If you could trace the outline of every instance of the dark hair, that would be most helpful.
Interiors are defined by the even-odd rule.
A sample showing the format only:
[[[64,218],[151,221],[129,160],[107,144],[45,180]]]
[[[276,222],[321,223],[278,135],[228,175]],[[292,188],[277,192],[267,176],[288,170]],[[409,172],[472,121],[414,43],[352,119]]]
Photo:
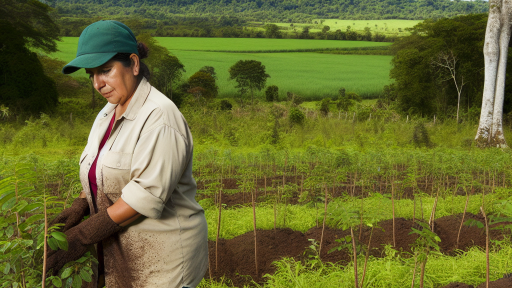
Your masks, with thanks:
[[[118,53],[112,57],[111,60],[117,61],[121,62],[124,67],[129,67],[133,64],[130,58],[131,53]],[[147,58],[149,50],[147,46],[143,43],[138,41],[137,46],[140,60]],[[151,75],[149,69],[146,64],[141,61],[140,62],[140,69],[139,76],[144,77],[149,81]]]

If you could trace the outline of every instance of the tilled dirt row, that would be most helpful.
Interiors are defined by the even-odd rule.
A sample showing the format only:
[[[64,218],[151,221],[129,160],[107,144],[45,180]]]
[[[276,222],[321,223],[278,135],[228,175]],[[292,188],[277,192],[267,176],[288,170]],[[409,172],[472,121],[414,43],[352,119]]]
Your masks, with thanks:
[[[224,276],[232,280],[233,284],[239,287],[250,283],[251,279],[259,283],[264,282],[263,275],[276,272],[271,262],[287,257],[292,257],[299,261],[305,258],[304,253],[311,244],[307,239],[316,239],[319,243],[321,236],[322,228],[311,228],[305,233],[289,229],[263,230],[257,230],[258,257],[258,272],[255,271],[254,234],[250,232],[236,237],[230,240],[220,239],[218,243],[218,257],[216,261],[216,241],[209,241],[209,251],[211,272],[212,278],[219,280]],[[463,214],[441,217],[434,222],[434,230],[441,239],[440,246],[442,252],[449,255],[453,254],[456,247],[457,236]],[[336,229],[325,228],[320,258],[325,262],[345,264],[350,262],[349,250],[326,253],[331,249],[339,245],[335,240],[350,234],[350,230],[344,231]],[[380,223],[373,231],[371,245],[371,255],[382,258],[385,244],[393,245],[393,220],[387,220]],[[412,227],[420,227],[411,220],[396,218],[395,223],[395,250],[411,252],[410,246],[417,238],[416,234],[410,234]],[[464,225],[462,228],[457,249],[466,251],[473,246],[485,247],[485,237],[484,230],[476,227],[469,227]],[[362,233],[356,232],[355,237],[367,244],[371,233],[369,228],[363,228]],[[473,219],[483,221],[483,217],[468,213],[464,220]],[[496,239],[503,238],[498,230],[491,230],[491,238]],[[206,271],[206,278],[209,278],[210,271]],[[512,285],[506,286],[490,286],[493,287],[512,287]]]
[[[373,184],[364,188],[359,185],[355,186],[348,182],[338,183],[334,186],[327,186],[330,197],[336,198],[345,195],[349,195],[358,197],[362,196],[364,197],[368,196],[368,188],[373,192],[383,193],[391,193],[391,188],[390,183]],[[272,188],[272,181],[276,181],[282,186],[282,177],[276,177],[272,178],[267,178],[266,186],[263,178],[257,180],[257,202],[265,201],[276,195],[276,188]],[[241,190],[237,193],[222,193],[222,203],[228,207],[252,203],[250,191],[245,193]],[[236,179],[232,178],[222,179],[224,189],[240,189]],[[197,196],[197,200],[208,198],[213,198],[218,196],[201,192],[205,188],[203,182],[199,182],[198,187],[199,191]],[[414,194],[411,187],[406,187],[398,198],[405,199],[412,199]],[[300,189],[291,195],[287,200],[288,204],[299,204]],[[285,183],[290,184],[297,184],[300,188],[301,179],[294,176],[285,176]],[[421,191],[432,192],[430,183],[426,185],[419,180],[418,187]],[[461,196],[467,195],[460,186],[458,190],[455,194]],[[477,188],[470,193],[480,193],[482,188]],[[267,190],[265,193],[265,186]],[[387,192],[386,191],[387,184]]]

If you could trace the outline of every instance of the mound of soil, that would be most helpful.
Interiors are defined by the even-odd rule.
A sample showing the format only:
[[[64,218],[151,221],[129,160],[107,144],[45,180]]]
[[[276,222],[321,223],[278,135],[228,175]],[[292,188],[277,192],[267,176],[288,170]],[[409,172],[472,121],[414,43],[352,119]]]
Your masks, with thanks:
[[[216,264],[215,241],[209,241],[209,249],[211,277],[218,280],[223,276],[230,278],[235,286],[241,286],[250,284],[251,280],[260,283],[264,282],[263,275],[276,272],[271,262],[287,257],[291,257],[297,260],[302,260],[306,257],[305,253],[310,254],[314,252],[307,248],[311,245],[309,239],[315,239],[318,243],[322,237],[322,228],[315,227],[303,233],[289,229],[263,230],[257,230],[257,237],[258,249],[257,253],[258,263],[258,270],[256,272],[254,236],[253,231],[229,240],[219,238],[218,247],[218,259]],[[372,233],[371,244],[371,255],[382,258],[385,245],[392,245],[397,251],[411,252],[411,246],[417,238],[417,234],[410,234],[412,226],[419,229],[418,223],[402,218],[395,218],[395,246],[393,242],[393,220],[382,221],[372,232],[367,226],[360,231],[355,231],[354,237],[367,245]],[[344,265],[351,261],[350,251],[346,249],[329,253],[327,252],[341,244],[334,240],[350,235],[350,230],[326,228],[324,232],[320,256],[323,262],[338,263]],[[434,224],[435,231],[441,239],[440,245],[441,251],[446,254],[454,253],[462,216],[462,215],[447,216],[437,219]],[[466,251],[473,246],[485,247],[485,237],[484,230],[476,227],[468,227],[463,225],[459,239],[458,249]],[[467,213],[465,217],[465,221],[469,219],[483,220],[481,216]],[[502,238],[498,230],[492,230],[491,238],[496,239]],[[210,278],[208,270],[205,277]],[[446,286],[450,287],[467,287],[465,286]],[[512,287],[508,284],[502,287]],[[449,284],[453,285],[466,285],[464,284]]]

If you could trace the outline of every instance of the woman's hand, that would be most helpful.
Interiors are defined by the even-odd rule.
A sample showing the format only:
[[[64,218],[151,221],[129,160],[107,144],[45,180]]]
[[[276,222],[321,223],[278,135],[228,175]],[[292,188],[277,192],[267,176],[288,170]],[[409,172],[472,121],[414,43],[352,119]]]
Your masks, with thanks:
[[[120,197],[114,204],[107,209],[108,214],[113,221],[121,226],[125,226],[129,224],[134,221],[142,215],[139,213],[130,206]]]
[[[61,231],[64,232],[75,226],[81,222],[84,217],[90,213],[89,209],[89,205],[87,199],[83,198],[82,193],[85,197],[85,192],[84,194],[82,190],[80,197],[75,199],[70,207],[64,210],[54,219],[50,223],[50,227],[58,223],[62,223],[65,224]]]

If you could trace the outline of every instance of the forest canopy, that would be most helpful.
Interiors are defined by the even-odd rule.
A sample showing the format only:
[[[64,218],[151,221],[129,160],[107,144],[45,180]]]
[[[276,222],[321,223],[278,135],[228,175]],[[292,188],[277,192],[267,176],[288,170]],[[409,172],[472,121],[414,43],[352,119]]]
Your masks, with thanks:
[[[482,13],[488,11],[488,3],[480,0],[472,1],[430,0],[388,0],[384,1],[376,0],[310,0],[306,1],[298,0],[277,1],[273,0],[250,0],[240,1],[224,0],[218,1],[204,0],[66,0],[56,0],[54,4],[59,15],[75,17],[82,17],[126,15],[138,15],[145,18],[163,20],[175,15],[198,16],[227,16],[235,14],[239,17],[251,21],[298,22],[305,22],[314,18],[349,19],[435,19],[473,13]]]

